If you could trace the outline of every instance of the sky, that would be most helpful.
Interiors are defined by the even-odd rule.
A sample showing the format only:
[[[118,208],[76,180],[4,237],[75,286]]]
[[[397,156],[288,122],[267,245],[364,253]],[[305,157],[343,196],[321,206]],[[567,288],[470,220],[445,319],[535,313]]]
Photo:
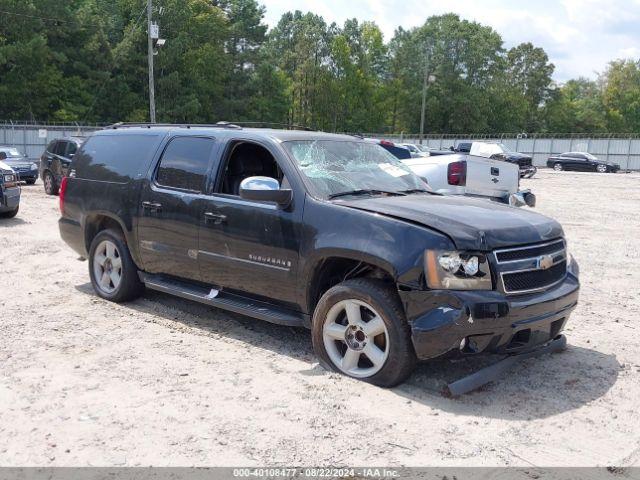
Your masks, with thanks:
[[[581,76],[594,78],[605,69],[608,62],[618,58],[640,58],[640,0],[531,0],[527,1],[513,0],[351,0],[261,0],[267,9],[265,21],[271,26],[275,25],[283,13],[292,10],[310,11],[320,15],[329,23],[334,22],[341,24],[348,18],[377,22],[385,35],[385,40],[389,40],[398,26],[408,29],[423,24],[427,17],[450,12],[456,13],[468,20],[472,20],[492,27],[502,35],[506,49],[523,42],[530,42],[545,49],[552,63],[556,66],[554,80],[561,82]]]

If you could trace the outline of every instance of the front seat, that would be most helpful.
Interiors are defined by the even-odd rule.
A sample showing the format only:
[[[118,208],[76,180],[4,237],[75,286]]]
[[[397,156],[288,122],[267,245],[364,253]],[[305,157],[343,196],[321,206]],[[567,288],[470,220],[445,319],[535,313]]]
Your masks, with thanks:
[[[238,196],[240,192],[240,183],[246,178],[253,176],[259,176],[263,175],[264,167],[262,160],[255,156],[249,155],[251,156],[243,156],[235,158],[230,164],[227,176],[228,181],[227,190],[230,194]]]

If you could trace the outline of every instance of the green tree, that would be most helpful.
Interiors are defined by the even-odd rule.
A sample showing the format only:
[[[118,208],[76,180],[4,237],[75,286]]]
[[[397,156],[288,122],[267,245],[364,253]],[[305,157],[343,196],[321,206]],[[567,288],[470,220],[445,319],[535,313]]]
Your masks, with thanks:
[[[527,41],[507,51],[507,78],[511,86],[518,90],[526,100],[528,105],[525,123],[520,127],[525,131],[538,131],[543,124],[541,113],[546,101],[550,99],[550,89],[552,82],[552,77],[555,67],[549,60],[547,54],[542,48],[536,47]]]

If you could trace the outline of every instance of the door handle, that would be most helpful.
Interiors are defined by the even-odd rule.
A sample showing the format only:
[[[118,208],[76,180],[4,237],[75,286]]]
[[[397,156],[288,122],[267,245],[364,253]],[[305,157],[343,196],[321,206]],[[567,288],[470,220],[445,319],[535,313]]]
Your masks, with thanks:
[[[142,203],[143,209],[153,211],[160,211],[162,208],[162,204],[156,202],[144,201]]]
[[[205,223],[211,223],[215,225],[218,225],[226,222],[227,218],[227,216],[222,214],[219,214],[211,212],[205,212],[204,217],[205,215]]]

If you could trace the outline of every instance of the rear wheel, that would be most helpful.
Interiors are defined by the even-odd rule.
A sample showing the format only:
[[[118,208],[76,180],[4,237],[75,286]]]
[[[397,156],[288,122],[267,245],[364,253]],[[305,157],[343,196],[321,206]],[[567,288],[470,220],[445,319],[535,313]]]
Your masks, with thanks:
[[[105,230],[98,233],[92,242],[89,254],[89,269],[91,281],[94,289],[99,296],[108,300],[119,303],[133,300],[142,294],[144,287],[138,277],[137,268],[131,257],[126,243],[120,234],[114,230]]]
[[[0,213],[0,218],[14,218],[17,214],[19,210],[19,206],[14,209],[15,210]]]
[[[363,380],[382,387],[392,387],[404,381],[413,371],[416,359],[411,340],[411,334],[400,303],[394,290],[378,280],[366,279],[352,279],[344,282],[328,290],[321,298],[314,312],[313,325],[313,345],[319,360],[324,366],[349,376]]]
[[[599,164],[598,164],[596,168],[596,171],[600,173],[606,173],[608,172],[608,168],[607,165]]]
[[[56,183],[55,179],[50,171],[46,171],[43,176],[43,180],[45,192],[49,195],[57,195],[59,191],[59,187]]]
[[[562,171],[563,169],[563,165],[560,163],[555,163],[553,167],[555,171]]]

